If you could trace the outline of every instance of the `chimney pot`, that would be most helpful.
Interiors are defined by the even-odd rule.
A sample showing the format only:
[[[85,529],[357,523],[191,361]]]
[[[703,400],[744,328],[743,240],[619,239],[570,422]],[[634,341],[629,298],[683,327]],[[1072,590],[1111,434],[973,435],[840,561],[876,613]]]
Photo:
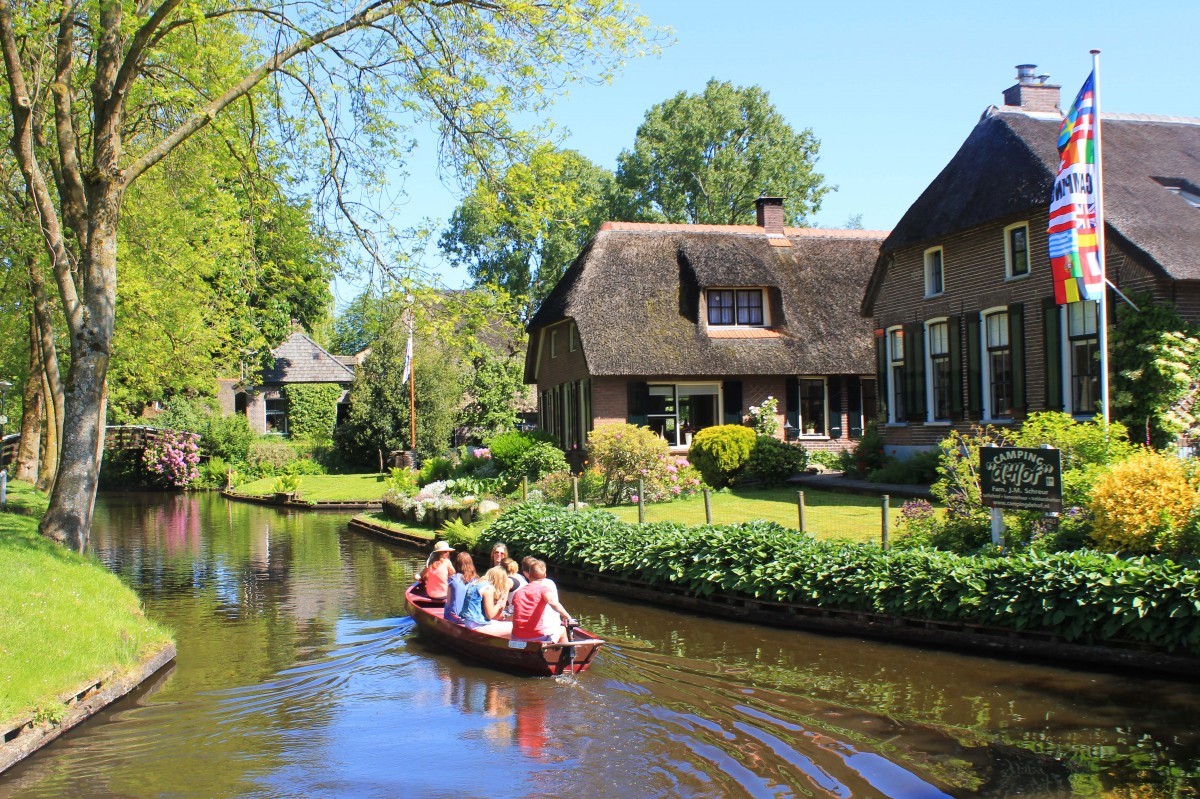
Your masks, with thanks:
[[[764,195],[755,199],[757,226],[764,228],[767,235],[784,235],[784,230],[784,197],[769,197]]]

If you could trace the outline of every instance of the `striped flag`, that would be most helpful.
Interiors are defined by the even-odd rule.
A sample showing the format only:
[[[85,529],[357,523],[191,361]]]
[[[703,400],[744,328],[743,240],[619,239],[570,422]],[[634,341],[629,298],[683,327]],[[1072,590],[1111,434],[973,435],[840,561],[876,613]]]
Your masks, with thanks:
[[[1104,280],[1097,239],[1099,175],[1096,166],[1096,128],[1099,120],[1095,110],[1095,74],[1094,70],[1084,84],[1061,124],[1058,144],[1060,167],[1054,183],[1049,213],[1048,241],[1057,304],[1064,304],[1081,300],[1098,300],[1102,297]]]
[[[407,333],[407,340],[404,364],[400,384],[403,385],[407,382],[411,375],[413,358],[413,310],[411,304],[406,311]]]

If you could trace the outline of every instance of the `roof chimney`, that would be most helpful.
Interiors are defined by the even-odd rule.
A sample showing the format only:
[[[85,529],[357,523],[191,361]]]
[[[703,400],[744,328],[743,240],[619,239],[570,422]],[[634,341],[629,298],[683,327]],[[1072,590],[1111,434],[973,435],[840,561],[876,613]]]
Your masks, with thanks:
[[[784,197],[769,197],[764,195],[755,199],[757,225],[765,229],[767,235],[777,235],[782,236],[784,232],[784,211],[783,207]]]
[[[1025,111],[1038,112],[1060,112],[1060,86],[1046,83],[1050,75],[1036,75],[1036,65],[1030,64],[1017,65],[1017,83],[1003,92],[1004,104],[1011,107],[1017,107]]]

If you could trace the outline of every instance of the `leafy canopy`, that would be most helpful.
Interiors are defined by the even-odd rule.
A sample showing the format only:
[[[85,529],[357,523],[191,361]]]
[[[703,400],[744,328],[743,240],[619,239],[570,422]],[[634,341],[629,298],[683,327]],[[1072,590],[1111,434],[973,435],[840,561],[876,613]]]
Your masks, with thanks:
[[[618,208],[624,219],[707,224],[754,224],[754,200],[763,193],[785,197],[785,222],[797,226],[820,207],[822,196],[832,188],[825,185],[823,176],[814,170],[820,144],[809,128],[796,132],[770,102],[767,93],[758,87],[740,87],[710,79],[701,95],[682,92],[650,109],[638,131],[633,149],[623,151],[617,160]]]

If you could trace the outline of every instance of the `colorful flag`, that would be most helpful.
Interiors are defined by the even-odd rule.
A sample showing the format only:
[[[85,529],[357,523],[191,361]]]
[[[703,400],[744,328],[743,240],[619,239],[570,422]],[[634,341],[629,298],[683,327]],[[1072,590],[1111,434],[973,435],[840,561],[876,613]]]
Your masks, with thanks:
[[[1057,304],[1064,304],[1081,300],[1098,300],[1102,298],[1104,278],[1097,241],[1097,225],[1099,177],[1096,167],[1095,141],[1098,118],[1095,110],[1094,71],[1087,79],[1061,124],[1058,144],[1060,167],[1054,183],[1049,213],[1049,249]]]
[[[411,306],[406,310],[407,334],[407,340],[404,364],[400,384],[403,385],[407,382],[411,374],[413,357],[413,310]]]

